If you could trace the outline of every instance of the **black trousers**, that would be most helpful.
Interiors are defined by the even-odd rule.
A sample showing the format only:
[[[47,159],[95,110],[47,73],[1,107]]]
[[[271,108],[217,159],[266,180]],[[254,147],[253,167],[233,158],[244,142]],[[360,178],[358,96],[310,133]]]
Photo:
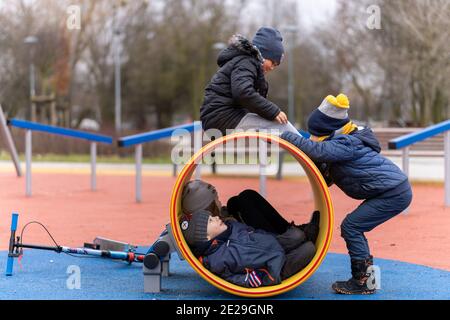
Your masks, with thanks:
[[[303,231],[287,222],[273,207],[269,202],[256,191],[248,189],[233,197],[228,200],[227,205],[228,213],[239,221],[248,225],[256,229],[261,229],[275,234],[278,241],[283,248],[286,254],[286,261],[281,272],[281,277],[283,280],[293,275],[301,270],[311,261],[315,254],[316,250],[314,244],[310,241],[306,241],[306,237]]]
[[[268,201],[257,192],[253,190],[248,189],[243,191],[238,195],[233,197],[228,200],[227,205],[228,213],[239,221],[248,225],[256,229],[260,229],[280,235],[286,231],[290,225],[276,210]]]

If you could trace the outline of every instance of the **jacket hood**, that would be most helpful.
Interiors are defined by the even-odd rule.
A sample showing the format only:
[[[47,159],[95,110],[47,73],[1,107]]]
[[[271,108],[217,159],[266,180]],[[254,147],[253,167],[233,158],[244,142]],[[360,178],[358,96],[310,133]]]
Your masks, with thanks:
[[[220,52],[217,60],[217,64],[221,67],[226,63],[234,58],[238,56],[244,55],[248,56],[253,57],[259,61],[259,62],[263,63],[263,58],[260,52],[257,47],[253,45],[251,41],[240,35],[233,35],[230,40],[227,48]]]
[[[366,127],[361,130],[357,130],[353,133],[351,135],[357,138],[363,142],[363,144],[369,147],[378,153],[380,153],[381,149],[380,143],[371,129]]]

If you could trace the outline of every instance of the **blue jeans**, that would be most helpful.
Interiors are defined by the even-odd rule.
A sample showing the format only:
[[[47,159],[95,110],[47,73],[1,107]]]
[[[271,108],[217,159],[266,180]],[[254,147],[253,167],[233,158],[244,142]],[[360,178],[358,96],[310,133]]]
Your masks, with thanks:
[[[341,225],[341,235],[344,239],[351,259],[367,259],[370,255],[370,251],[367,239],[363,233],[370,231],[381,224],[392,218],[406,209],[412,201],[412,191],[408,181],[406,181],[407,185],[403,183],[394,189],[373,198],[365,200],[362,204],[351,213],[346,216]]]

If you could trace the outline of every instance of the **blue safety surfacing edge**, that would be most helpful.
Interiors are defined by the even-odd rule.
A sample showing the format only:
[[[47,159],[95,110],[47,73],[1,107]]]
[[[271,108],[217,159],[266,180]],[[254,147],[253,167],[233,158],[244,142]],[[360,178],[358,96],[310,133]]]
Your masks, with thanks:
[[[158,293],[143,293],[142,264],[127,265],[128,263],[99,258],[79,258],[47,251],[26,250],[19,266],[16,258],[14,265],[14,275],[5,277],[7,251],[0,252],[0,300],[7,300],[55,300],[186,300],[241,299],[239,297],[229,294],[211,285],[198,275],[185,261],[181,261],[176,254],[172,255],[170,266],[171,276],[162,278],[162,291]],[[450,272],[419,265],[384,259],[375,259],[375,264],[379,266],[381,271],[381,288],[376,294],[367,296],[350,296],[334,294],[330,285],[337,280],[344,280],[350,277],[349,260],[348,255],[329,253],[313,276],[300,286],[284,294],[273,297],[269,299],[298,300],[419,300],[450,299]],[[80,272],[79,282],[74,278],[73,269]]]

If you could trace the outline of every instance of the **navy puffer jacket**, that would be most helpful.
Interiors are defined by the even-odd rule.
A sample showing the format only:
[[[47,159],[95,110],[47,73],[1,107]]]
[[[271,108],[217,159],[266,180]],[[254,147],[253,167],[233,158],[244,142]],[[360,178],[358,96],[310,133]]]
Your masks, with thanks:
[[[314,162],[325,163],[329,166],[329,174],[334,183],[350,197],[357,199],[369,199],[396,187],[408,180],[407,176],[391,161],[380,154],[381,149],[380,145],[373,132],[369,127],[364,129],[355,131],[348,135],[340,134],[332,137],[322,142],[316,142],[288,132],[283,133],[281,137],[295,145],[311,158]]]
[[[266,269],[270,275],[264,276],[262,280],[264,285],[274,285],[281,282],[281,271],[286,259],[284,251],[274,235],[263,230],[256,229],[236,221],[226,221],[229,229],[225,238],[218,236],[206,251],[202,257],[203,265],[213,273],[234,284],[246,287],[250,287],[248,280],[247,270]]]
[[[204,130],[211,129],[219,129],[224,134],[226,134],[226,129],[234,129],[246,114],[250,112],[255,113],[268,120],[273,120],[280,112],[280,108],[275,104],[267,99],[268,88],[268,84],[265,78],[262,66],[263,59],[258,49],[248,40],[240,36],[234,36],[229,46],[220,53],[216,62],[220,68],[215,74],[205,89],[204,101],[200,109],[200,118]]]

